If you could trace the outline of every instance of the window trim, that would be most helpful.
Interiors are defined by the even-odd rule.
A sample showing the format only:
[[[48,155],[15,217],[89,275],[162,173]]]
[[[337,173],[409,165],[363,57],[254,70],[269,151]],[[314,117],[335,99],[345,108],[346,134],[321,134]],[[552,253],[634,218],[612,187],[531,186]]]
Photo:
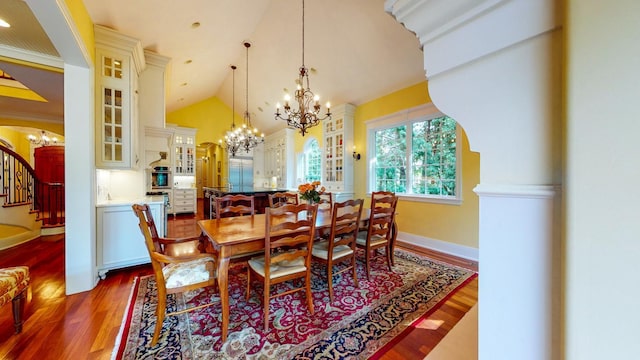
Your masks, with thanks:
[[[407,109],[402,110],[398,112],[364,122],[366,127],[367,154],[366,158],[367,162],[366,186],[368,197],[373,190],[372,187],[375,182],[374,160],[375,150],[375,132],[377,131],[404,125],[410,127],[412,123],[427,120],[434,118],[441,117],[446,115],[437,109],[433,103],[429,103]],[[461,143],[462,135],[460,125],[456,121],[456,193],[455,197],[447,197],[424,194],[402,193],[398,193],[397,196],[402,199],[411,201],[455,205],[460,205],[463,199],[462,194],[462,156]],[[409,146],[412,139],[407,139]],[[411,166],[409,165],[409,171],[411,171]],[[407,179],[408,184],[411,179]],[[410,164],[410,156],[408,160]]]

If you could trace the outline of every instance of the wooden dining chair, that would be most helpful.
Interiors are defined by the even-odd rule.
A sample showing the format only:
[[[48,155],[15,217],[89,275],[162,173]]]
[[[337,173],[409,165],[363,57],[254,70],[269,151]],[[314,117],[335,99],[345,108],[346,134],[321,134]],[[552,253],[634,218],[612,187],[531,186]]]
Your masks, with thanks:
[[[175,315],[213,305],[219,301],[214,301],[166,314],[167,295],[216,285],[215,271],[216,267],[216,259],[213,255],[201,252],[201,246],[199,237],[183,238],[159,238],[150,208],[147,204],[134,204],[132,208],[139,220],[139,228],[143,235],[150,258],[156,282],[157,292],[156,324],[151,344],[153,346],[157,343],[165,316]]]
[[[263,283],[264,330],[268,332],[269,322],[269,311],[270,299],[292,293],[305,290],[307,303],[310,314],[314,314],[313,300],[311,292],[311,252],[317,212],[317,205],[301,204],[288,204],[280,207],[266,209],[266,223],[264,255],[248,260],[248,270],[246,300],[250,299],[251,279],[260,279]],[[272,285],[295,279],[304,279],[304,286],[287,290],[272,295],[270,289]]]
[[[219,219],[225,217],[251,215],[255,215],[255,201],[253,196],[238,194],[234,195],[231,194],[215,198],[216,204],[216,218]]]
[[[331,192],[325,192],[319,195],[320,199],[318,203],[320,209],[331,209],[333,205],[333,197]]]
[[[333,276],[351,270],[355,286],[359,287],[356,271],[356,242],[363,204],[363,199],[352,200],[334,203],[332,209],[331,226],[329,235],[327,240],[318,241],[313,244],[312,253],[312,259],[324,263],[327,270],[327,279],[330,301],[333,302]],[[350,263],[334,273],[333,269],[335,265],[346,262]]]
[[[276,192],[278,193],[269,194],[269,207],[273,208],[282,206],[286,204],[299,204],[298,197],[298,193],[286,192]]]
[[[373,193],[371,199],[371,207],[367,225],[365,230],[360,229],[356,242],[356,246],[364,250],[365,254],[365,264],[367,279],[370,279],[370,266],[371,262],[374,258],[378,257],[377,253],[379,249],[384,249],[384,254],[389,270],[392,271],[391,248],[391,239],[393,223],[395,218],[395,212],[398,199],[397,196],[389,194],[379,194]]]

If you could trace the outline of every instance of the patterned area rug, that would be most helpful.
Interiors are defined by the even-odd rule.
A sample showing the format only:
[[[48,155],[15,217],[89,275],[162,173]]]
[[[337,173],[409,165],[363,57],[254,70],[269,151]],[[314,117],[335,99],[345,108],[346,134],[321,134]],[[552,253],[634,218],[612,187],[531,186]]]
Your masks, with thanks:
[[[322,277],[326,268],[319,264],[314,266],[312,280],[315,314],[309,315],[303,292],[298,292],[271,300],[269,332],[263,332],[262,289],[258,282],[254,283],[249,301],[245,300],[247,269],[241,265],[230,268],[230,325],[227,341],[222,344],[220,328],[221,318],[220,306],[215,305],[183,314],[165,318],[159,342],[155,347],[149,347],[155,326],[156,288],[153,275],[136,279],[129,304],[113,354],[114,359],[361,359],[370,358],[424,314],[432,312],[459,288],[476,276],[474,272],[439,262],[397,249],[392,273],[381,260],[372,264],[370,281],[366,280],[363,264],[358,263],[359,288],[355,287],[349,271],[334,277],[334,301],[330,303],[326,281]],[[209,298],[218,296],[211,288],[184,294],[170,295],[167,300],[170,311],[207,302]]]

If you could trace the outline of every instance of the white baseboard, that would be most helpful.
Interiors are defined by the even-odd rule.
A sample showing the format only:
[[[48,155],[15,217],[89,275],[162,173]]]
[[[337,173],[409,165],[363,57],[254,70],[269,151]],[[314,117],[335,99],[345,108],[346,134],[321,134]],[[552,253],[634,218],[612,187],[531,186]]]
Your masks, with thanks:
[[[398,232],[397,240],[409,244],[423,248],[437,251],[451,255],[478,262],[479,260],[479,249],[475,248],[434,239],[424,237],[413,234],[401,232]]]

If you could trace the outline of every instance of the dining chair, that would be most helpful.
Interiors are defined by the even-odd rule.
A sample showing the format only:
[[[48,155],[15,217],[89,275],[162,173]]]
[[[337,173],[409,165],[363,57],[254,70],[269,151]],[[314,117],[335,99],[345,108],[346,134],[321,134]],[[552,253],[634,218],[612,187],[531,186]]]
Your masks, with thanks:
[[[319,195],[320,199],[318,203],[320,209],[331,209],[333,205],[333,197],[331,192],[325,192]]]
[[[385,194],[373,193],[371,199],[371,206],[367,225],[365,230],[360,229],[356,242],[356,247],[363,249],[365,253],[365,267],[368,281],[370,277],[370,267],[371,261],[380,255],[376,255],[379,250],[384,248],[384,252],[389,270],[392,271],[391,265],[392,263],[391,256],[391,239],[393,223],[395,218],[395,213],[398,197],[390,194]]]
[[[311,292],[311,252],[317,212],[317,205],[303,204],[288,204],[280,207],[266,209],[264,255],[248,260],[248,270],[246,300],[250,299],[251,279],[260,279],[263,284],[264,330],[268,332],[269,322],[269,311],[270,299],[292,293],[304,290],[306,294],[307,305],[310,314],[314,314],[313,300]],[[304,279],[304,287],[293,287],[275,294],[271,294],[271,286],[283,282],[290,281],[296,279]]]
[[[299,204],[298,197],[298,193],[286,192],[276,192],[278,193],[269,194],[269,207],[273,208],[276,207],[282,206],[286,204]]]
[[[359,287],[356,271],[356,242],[363,204],[363,199],[353,199],[343,202],[338,202],[334,203],[332,209],[331,226],[329,235],[327,240],[318,241],[313,244],[312,251],[312,259],[325,264],[327,271],[327,279],[330,301],[333,302],[333,276],[351,270],[355,286]],[[347,262],[350,263],[334,273],[333,271],[334,265]]]
[[[231,194],[215,198],[216,204],[216,219],[227,217],[249,215],[255,215],[255,205],[254,196],[238,194],[234,195]]]
[[[165,316],[171,316],[213,305],[219,301],[213,301],[173,312],[166,314],[167,294],[182,293],[186,291],[212,286],[216,287],[216,259],[213,255],[201,252],[200,237],[180,238],[159,238],[150,208],[147,204],[133,204],[132,208],[139,220],[139,227],[144,237],[145,242],[151,261],[157,288],[157,302],[156,315],[157,319],[151,344],[153,346],[157,343]]]

